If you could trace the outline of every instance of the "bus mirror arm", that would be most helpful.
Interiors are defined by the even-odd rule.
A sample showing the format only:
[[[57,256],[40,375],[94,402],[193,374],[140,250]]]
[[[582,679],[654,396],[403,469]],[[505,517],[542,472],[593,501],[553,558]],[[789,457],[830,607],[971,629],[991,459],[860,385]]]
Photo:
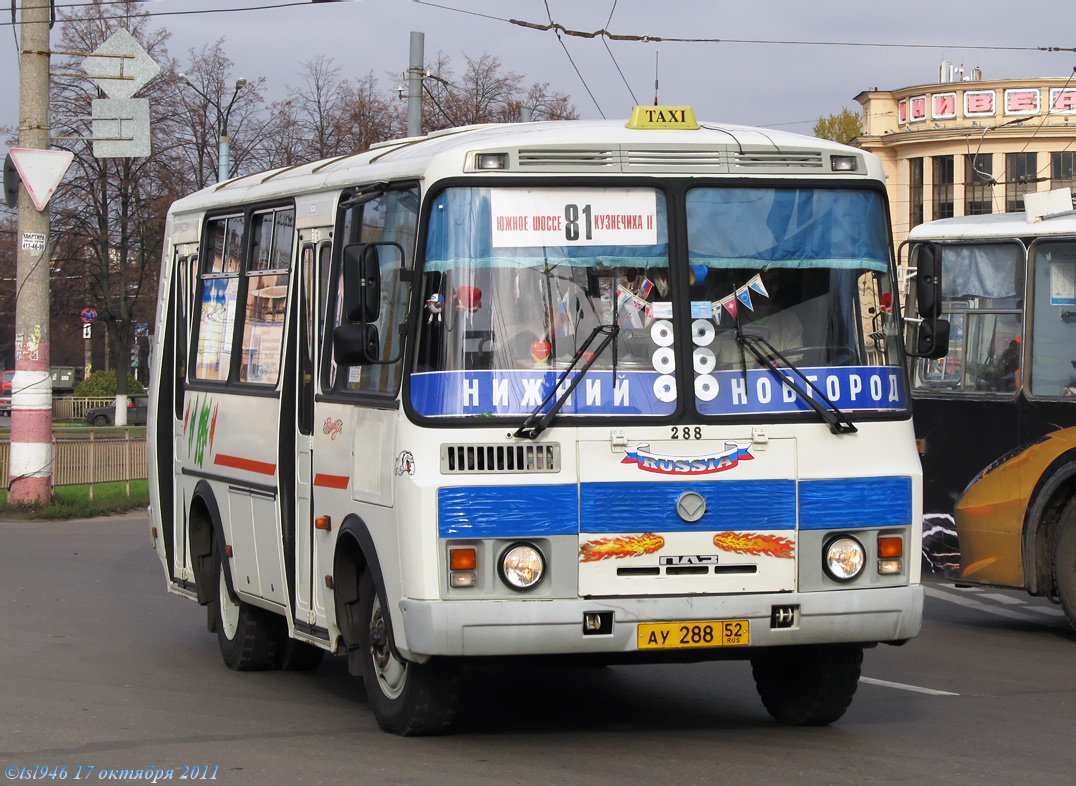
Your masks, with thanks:
[[[558,378],[551,391],[512,435],[518,438],[536,439],[548,426],[597,359],[610,343],[614,341],[620,330],[619,323],[608,325],[599,325],[590,334],[577,351],[571,363]],[[579,363],[596,337],[601,334],[606,335],[594,352],[584,360],[579,372],[566,389],[561,392],[561,386],[563,382]],[[542,415],[542,411],[555,395],[556,399],[549,411]],[[614,378],[615,376],[615,344],[614,346]]]

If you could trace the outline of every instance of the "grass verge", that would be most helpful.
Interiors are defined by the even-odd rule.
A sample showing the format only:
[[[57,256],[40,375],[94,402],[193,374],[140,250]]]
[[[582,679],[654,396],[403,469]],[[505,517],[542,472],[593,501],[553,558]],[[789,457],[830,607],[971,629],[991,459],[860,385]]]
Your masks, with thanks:
[[[131,494],[127,496],[124,482],[98,483],[93,484],[93,499],[90,499],[89,485],[63,486],[55,487],[52,502],[44,506],[11,505],[8,501],[8,492],[0,489],[0,520],[62,520],[110,515],[138,509],[144,510],[148,505],[148,482],[144,480],[134,480],[130,482]]]

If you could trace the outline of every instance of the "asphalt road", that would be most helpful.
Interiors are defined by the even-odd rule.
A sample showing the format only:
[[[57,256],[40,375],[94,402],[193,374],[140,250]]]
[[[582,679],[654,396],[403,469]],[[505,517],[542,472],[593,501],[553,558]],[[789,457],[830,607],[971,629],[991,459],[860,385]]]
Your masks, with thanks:
[[[456,736],[405,740],[381,732],[369,711],[361,679],[349,677],[342,659],[331,658],[315,673],[233,673],[224,668],[200,607],[166,593],[163,573],[149,542],[144,515],[67,523],[0,523],[0,767],[6,778],[66,766],[66,781],[172,770],[171,781],[204,766],[218,783],[280,784],[342,782],[436,783],[813,782],[1071,783],[1076,721],[1076,636],[1055,606],[1014,592],[968,591],[941,584],[929,585],[923,636],[901,648],[881,647],[866,652],[863,681],[850,711],[837,725],[821,728],[776,727],[759,703],[747,663],[581,668],[506,665],[469,672],[464,682],[469,705]]]

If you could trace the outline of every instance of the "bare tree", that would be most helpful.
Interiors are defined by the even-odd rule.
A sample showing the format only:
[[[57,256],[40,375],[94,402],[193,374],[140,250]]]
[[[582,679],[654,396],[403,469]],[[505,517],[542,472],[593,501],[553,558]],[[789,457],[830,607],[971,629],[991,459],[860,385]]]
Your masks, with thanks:
[[[264,78],[249,80],[240,88],[236,87],[238,80],[232,76],[234,64],[224,53],[224,38],[197,51],[191,49],[188,53],[189,63],[183,75],[189,84],[175,83],[177,91],[173,99],[177,123],[177,151],[195,190],[216,182],[219,168],[219,140],[224,124],[231,140],[231,176],[257,170],[258,148],[270,124],[262,111]]]
[[[429,74],[424,81],[424,97],[429,99],[424,108],[424,126],[427,131],[464,125],[494,122],[519,122],[524,106],[530,108],[533,120],[573,119],[578,116],[568,97],[549,91],[548,84],[535,83],[528,88],[523,87],[523,76],[504,71],[499,58],[485,53],[475,60],[465,54],[466,70],[456,79],[451,61],[445,54],[439,53],[437,59],[427,66]]]
[[[52,277],[64,285],[53,287],[54,309],[71,315],[59,324],[59,335],[77,330],[76,313],[87,304],[95,306],[106,329],[111,354],[120,368],[126,368],[133,322],[151,320],[166,206],[176,195],[169,163],[175,131],[171,116],[160,111],[174,99],[173,65],[164,46],[169,35],[163,30],[148,31],[147,18],[134,1],[110,6],[110,13],[102,14],[99,5],[71,9],[63,14],[59,48],[69,52],[91,53],[123,25],[164,70],[141,91],[140,96],[151,101],[151,141],[156,154],[143,158],[95,158],[86,117],[91,115],[91,101],[102,96],[94,81],[71,77],[53,79],[50,101],[55,143],[74,152],[74,161],[52,201],[53,229]],[[57,71],[76,73],[80,55],[58,65]],[[119,393],[126,393],[126,374],[119,374]]]
[[[318,55],[302,64],[301,86],[288,88],[288,98],[296,124],[308,148],[301,152],[310,159],[322,159],[345,152],[341,145],[344,105],[346,98],[347,84],[340,76],[341,69],[333,64],[333,59]]]
[[[364,77],[345,83],[345,99],[343,105],[343,127],[341,138],[344,151],[362,151],[379,142],[403,136],[406,132],[406,119],[402,106],[396,100],[395,94],[382,91],[376,78],[372,72]]]

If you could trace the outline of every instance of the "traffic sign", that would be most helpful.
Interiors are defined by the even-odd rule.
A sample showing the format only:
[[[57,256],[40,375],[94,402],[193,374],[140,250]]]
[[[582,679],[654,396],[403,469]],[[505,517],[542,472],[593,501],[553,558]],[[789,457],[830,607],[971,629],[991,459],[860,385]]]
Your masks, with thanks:
[[[10,148],[8,154],[37,210],[43,210],[69,167],[74,157],[72,152],[59,150]]]
[[[114,99],[130,99],[160,72],[161,68],[146,52],[132,35],[121,27],[81,63],[84,70],[108,97]]]
[[[149,99],[94,99],[91,104],[93,155],[99,158],[148,157],[151,151]]]
[[[82,322],[87,325],[92,324],[95,320],[97,316],[97,312],[92,308],[85,308],[80,313],[80,317]]]

